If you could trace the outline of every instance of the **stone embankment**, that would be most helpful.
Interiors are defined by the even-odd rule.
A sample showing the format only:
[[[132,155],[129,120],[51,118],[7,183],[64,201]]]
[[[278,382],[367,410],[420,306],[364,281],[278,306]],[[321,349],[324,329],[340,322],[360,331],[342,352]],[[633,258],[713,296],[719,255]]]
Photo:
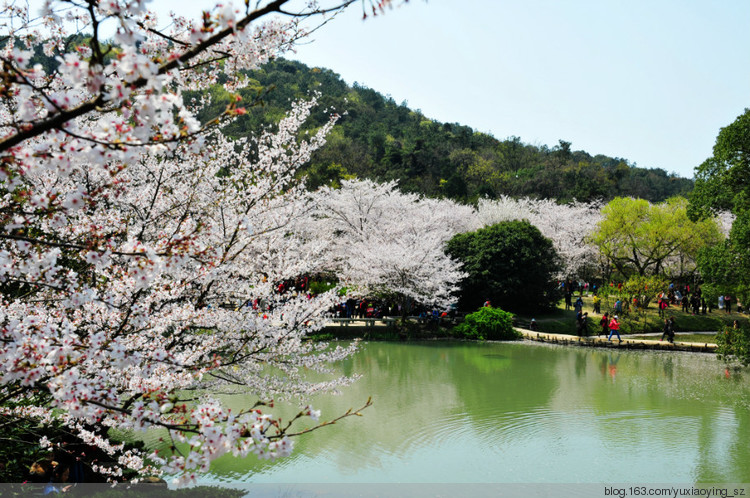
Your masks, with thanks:
[[[562,334],[555,334],[536,331],[515,327],[526,339],[535,341],[566,345],[628,349],[658,350],[702,352],[714,353],[718,345],[708,342],[704,343],[680,342],[676,339],[674,343],[656,340],[630,339],[623,335],[621,343],[614,336],[611,342],[605,336],[597,336],[581,337]]]

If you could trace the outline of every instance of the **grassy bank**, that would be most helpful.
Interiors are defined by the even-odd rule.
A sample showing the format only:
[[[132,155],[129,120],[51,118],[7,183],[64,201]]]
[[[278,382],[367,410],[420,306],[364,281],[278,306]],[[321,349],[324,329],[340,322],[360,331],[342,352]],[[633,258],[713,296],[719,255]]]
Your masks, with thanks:
[[[749,320],[748,315],[735,312],[727,314],[722,310],[715,310],[711,313],[695,315],[683,312],[677,307],[671,306],[666,311],[666,316],[674,316],[676,321],[676,332],[692,332],[719,331],[736,320],[746,324]],[[648,309],[637,312],[631,311],[620,314],[621,334],[634,334],[659,332],[663,330],[663,318],[659,316],[655,303],[651,303]],[[576,335],[575,310],[565,310],[563,301],[553,312],[541,315],[518,317],[526,321],[535,318],[540,331],[552,333]],[[594,313],[592,299],[589,295],[583,297],[584,306],[583,310],[588,313],[588,327],[589,333],[595,335],[600,329],[599,322],[602,315]],[[602,309],[602,313],[608,310]]]
[[[453,325],[428,323],[422,324],[412,321],[406,327],[386,326],[377,326],[373,327],[350,325],[346,326],[336,325],[326,327],[312,337],[316,340],[345,340],[357,338],[388,341],[431,339],[436,338],[454,338]],[[678,307],[671,307],[666,310],[666,316],[674,316],[676,321],[676,332],[717,332],[736,320],[746,324],[750,321],[748,315],[735,312],[728,314],[715,309],[712,313],[694,315],[682,312]],[[546,314],[530,315],[518,315],[518,321],[522,327],[535,317],[539,331],[550,333],[576,335],[575,310],[564,310],[564,303],[560,302],[555,310]],[[662,332],[664,320],[660,317],[654,302],[646,310],[625,312],[620,315],[621,328],[620,333],[628,335]],[[588,329],[590,335],[596,335],[600,329],[599,322],[602,315],[593,312],[592,296],[583,296],[584,311],[588,313]],[[706,342],[705,338],[698,337],[694,342]]]

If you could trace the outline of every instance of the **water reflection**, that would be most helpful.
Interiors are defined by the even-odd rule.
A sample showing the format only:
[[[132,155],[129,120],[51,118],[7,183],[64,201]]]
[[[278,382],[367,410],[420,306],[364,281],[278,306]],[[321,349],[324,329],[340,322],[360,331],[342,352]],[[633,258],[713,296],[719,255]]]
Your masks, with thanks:
[[[338,366],[340,372],[362,374],[364,378],[344,390],[343,396],[321,398],[313,402],[330,417],[359,405],[372,394],[375,405],[360,418],[351,419],[298,440],[294,457],[274,463],[221,458],[207,482],[226,481],[259,482],[732,482],[750,482],[750,450],[744,442],[750,435],[750,384],[739,372],[726,370],[713,356],[681,353],[622,352],[521,343],[434,343],[410,344],[370,343],[352,358]]]

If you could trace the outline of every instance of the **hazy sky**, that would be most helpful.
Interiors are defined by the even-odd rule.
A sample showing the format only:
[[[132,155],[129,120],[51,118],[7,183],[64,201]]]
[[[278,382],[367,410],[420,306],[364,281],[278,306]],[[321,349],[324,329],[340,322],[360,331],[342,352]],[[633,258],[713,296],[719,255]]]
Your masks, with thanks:
[[[750,0],[695,1],[689,0],[616,1],[612,0],[462,0],[414,0],[383,15],[363,21],[359,4],[315,34],[311,43],[300,48],[294,57],[306,64],[330,68],[350,83],[359,82],[423,112],[434,120],[462,123],[501,139],[515,135],[527,143],[556,145],[560,139],[572,142],[572,149],[625,158],[642,167],[657,167],[692,178],[693,168],[709,157],[719,128],[728,125],[750,105]]]

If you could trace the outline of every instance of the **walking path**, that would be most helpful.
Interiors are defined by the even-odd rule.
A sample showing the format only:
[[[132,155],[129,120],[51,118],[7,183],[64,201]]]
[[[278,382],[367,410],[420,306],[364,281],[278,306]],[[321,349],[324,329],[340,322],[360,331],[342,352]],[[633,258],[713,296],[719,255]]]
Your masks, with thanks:
[[[654,336],[655,340],[641,339],[631,339],[626,335],[622,335],[623,339],[619,343],[616,338],[608,342],[607,337],[599,336],[580,337],[576,336],[535,331],[515,326],[514,328],[523,334],[525,339],[540,342],[547,342],[556,344],[625,349],[661,350],[703,352],[715,352],[717,345],[711,342],[700,343],[690,342],[680,342],[678,334],[674,343],[655,339],[663,334],[660,333],[647,333],[638,335]],[[392,327],[397,319],[393,318],[334,318],[325,326],[330,327],[338,326],[349,327]],[[690,334],[699,334],[702,332],[694,332]],[[715,334],[715,332],[706,334]]]
[[[522,333],[525,339],[541,342],[548,342],[557,344],[615,348],[660,350],[681,351],[704,352],[715,352],[717,345],[709,342],[703,343],[693,343],[676,341],[672,343],[656,340],[630,339],[624,335],[621,343],[615,338],[609,342],[605,336],[597,336],[581,337],[562,334],[556,334],[534,331],[517,327],[513,327]]]

